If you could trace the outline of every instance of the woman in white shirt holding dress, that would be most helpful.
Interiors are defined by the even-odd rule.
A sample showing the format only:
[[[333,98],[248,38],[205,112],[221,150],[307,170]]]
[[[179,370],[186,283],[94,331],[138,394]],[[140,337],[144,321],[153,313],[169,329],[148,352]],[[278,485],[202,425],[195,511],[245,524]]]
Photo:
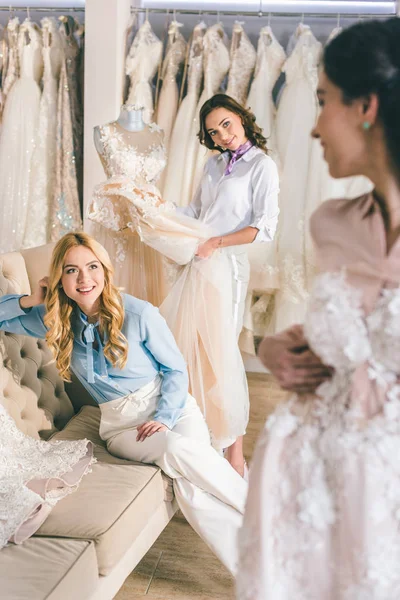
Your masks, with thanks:
[[[272,241],[276,232],[279,210],[278,204],[279,180],[276,164],[267,154],[266,139],[257,125],[253,114],[226,94],[216,94],[201,107],[199,139],[201,143],[211,150],[217,150],[221,154],[212,156],[207,162],[197,191],[190,205],[176,210],[207,223],[217,234],[200,245],[196,256],[207,260],[217,249],[224,249],[228,255],[232,273],[233,299],[233,320],[238,340],[242,327],[245,301],[249,279],[249,263],[245,244]],[[245,476],[246,467],[243,455],[243,435],[230,443],[225,453],[226,458],[241,475]]]

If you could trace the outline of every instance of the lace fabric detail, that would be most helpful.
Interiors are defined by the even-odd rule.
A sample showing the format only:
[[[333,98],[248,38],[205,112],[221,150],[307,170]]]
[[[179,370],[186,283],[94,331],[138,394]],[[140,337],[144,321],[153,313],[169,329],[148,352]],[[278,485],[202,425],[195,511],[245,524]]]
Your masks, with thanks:
[[[162,43],[152,30],[150,23],[146,20],[144,24],[139,29],[133,41],[127,57],[125,67],[126,73],[130,78],[130,87],[127,102],[129,104],[140,104],[145,107],[144,116],[144,121],[147,123],[151,122],[154,108],[151,82],[156,73],[162,57]]]
[[[241,538],[241,573],[238,597],[242,600],[268,598],[320,600],[395,600],[400,597],[400,578],[396,566],[400,559],[400,538],[398,534],[400,517],[400,387],[399,383],[400,337],[400,288],[383,289],[373,310],[367,315],[362,304],[362,291],[349,284],[344,272],[322,274],[316,278],[305,323],[305,334],[312,348],[325,362],[336,369],[333,378],[319,387],[316,395],[305,398],[292,397],[269,418],[256,450],[254,477],[266,478],[261,483],[263,497],[250,498]],[[257,502],[256,509],[251,511],[252,502]]]
[[[178,29],[183,25],[174,20],[170,25],[168,32],[169,38],[165,56],[162,69],[162,80],[169,80],[175,83],[175,81],[180,65],[184,62],[186,51],[186,42],[183,36]]]
[[[90,471],[90,466],[96,461],[92,456],[92,444],[86,440],[72,441],[56,441],[50,442],[34,439],[22,433],[0,403],[0,548],[4,547],[12,536],[18,535],[19,530],[45,505],[50,509],[63,497],[77,489],[81,477]],[[35,532],[28,527],[24,533],[24,539]],[[43,519],[36,523],[37,530]],[[44,510],[46,516],[50,510]],[[19,537],[19,542],[24,541]]]
[[[188,76],[187,84],[188,88],[187,95],[192,94],[197,98],[200,93],[200,91],[203,75],[204,43],[204,36],[206,28],[205,24],[203,22],[196,25],[193,31],[193,37],[189,53]]]
[[[237,100],[240,104],[244,104],[246,100],[250,81],[256,62],[256,52],[253,46],[240,23],[235,23],[233,30],[230,55],[231,63],[228,81],[227,94]]]
[[[318,67],[322,50],[322,44],[316,40],[309,26],[301,25],[297,34],[297,40],[293,51],[287,60],[283,68],[286,75],[286,80],[288,84],[296,78],[306,78],[310,83],[313,90],[316,90],[318,81]]]
[[[8,51],[8,63],[2,86],[3,104],[12,86],[18,77],[19,72],[18,49],[18,42],[19,20],[17,16],[9,20],[7,27]]]
[[[229,52],[227,46],[227,39],[222,24],[218,23],[208,28],[204,36],[204,101],[217,93],[225,77],[229,70],[230,64]]]
[[[102,149],[102,154],[107,176],[110,177],[123,176],[128,178],[133,182],[140,186],[156,183],[166,165],[166,156],[161,134],[162,130],[155,124],[150,124],[149,129],[154,136],[154,143],[150,145],[147,153],[139,152],[133,144],[128,144],[124,138],[123,134],[117,130],[113,124],[109,124],[104,126],[100,127]]]

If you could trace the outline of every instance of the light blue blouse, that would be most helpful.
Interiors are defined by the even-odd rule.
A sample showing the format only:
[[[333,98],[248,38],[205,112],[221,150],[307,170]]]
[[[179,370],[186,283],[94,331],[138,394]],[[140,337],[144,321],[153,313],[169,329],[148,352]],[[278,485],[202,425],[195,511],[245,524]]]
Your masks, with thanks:
[[[76,305],[71,318],[71,325],[74,336],[74,342],[71,363],[71,369],[98,404],[110,401],[136,391],[154,379],[158,374],[162,374],[161,397],[154,419],[165,424],[168,428],[173,428],[185,405],[188,393],[188,377],[185,362],[167,325],[157,308],[150,304],[127,294],[123,294],[125,316],[122,331],[128,341],[128,358],[126,366],[122,369],[113,366],[104,356],[104,341],[100,336],[97,324],[89,324],[86,317]],[[47,330],[44,323],[45,307],[41,305],[28,309],[22,309],[19,303],[20,295],[7,295],[0,298],[0,329],[4,331],[41,338],[45,337]],[[95,340],[97,341],[97,350],[92,347]]]

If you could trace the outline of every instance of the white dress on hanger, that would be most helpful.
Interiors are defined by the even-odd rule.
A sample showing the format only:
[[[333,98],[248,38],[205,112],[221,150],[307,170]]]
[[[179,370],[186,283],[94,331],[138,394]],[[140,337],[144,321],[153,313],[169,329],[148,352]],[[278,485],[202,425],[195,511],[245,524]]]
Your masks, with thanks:
[[[185,206],[191,201],[190,192],[184,185],[184,181],[189,182],[188,177],[185,181],[188,148],[192,133],[192,124],[195,117],[203,76],[203,60],[205,25],[203,21],[195,26],[190,47],[188,63],[187,93],[179,108],[171,136],[163,195],[164,199],[169,202],[174,202],[178,206]]]
[[[177,213],[175,205],[164,202],[154,183],[165,164],[163,149],[159,143],[149,154],[139,154],[125,143],[114,125],[102,128],[103,145],[105,149],[103,160],[109,180],[96,186],[88,215],[90,219],[108,229],[115,236],[122,236],[124,231],[129,244],[139,236],[143,242],[181,267],[175,283],[159,310],[166,320],[187,363],[190,382],[190,390],[202,410],[212,434],[214,446],[221,449],[246,432],[249,409],[247,383],[243,363],[236,340],[236,334],[232,312],[233,298],[231,275],[231,263],[226,252],[216,251],[207,261],[194,256],[199,243],[213,235],[211,228],[199,220]],[[124,269],[134,261],[134,255],[127,245],[128,251],[122,248],[122,256],[112,255],[112,259],[124,262]],[[147,270],[145,275],[155,277],[155,273]]]
[[[38,84],[41,78],[43,68],[42,47],[41,36],[37,28],[28,18],[20,27],[18,39],[18,46],[20,66],[20,77],[13,85],[7,97],[3,118],[2,133],[0,141],[0,212],[2,216],[0,223],[0,253],[18,250],[22,248],[27,220],[28,205],[30,197],[30,177],[31,161],[37,137],[37,129],[41,91]]]
[[[178,29],[183,25],[173,20],[168,29],[168,43],[165,57],[162,68],[161,76],[163,82],[158,100],[157,117],[157,124],[164,130],[164,144],[168,154],[170,137],[178,109],[179,93],[178,87],[176,79],[180,66],[184,62],[186,53],[186,41]]]
[[[230,67],[226,94],[233,98],[243,106],[246,100],[250,81],[253,73],[256,62],[256,52],[252,44],[240,23],[236,22],[233,28],[230,51]]]
[[[156,73],[162,58],[163,47],[162,43],[152,30],[150,23],[147,19],[137,32],[128,54],[125,65],[126,73],[130,79],[130,87],[127,100],[127,104],[137,105],[144,109],[143,119],[146,123],[150,123],[153,118],[154,104],[151,83]]]
[[[43,59],[44,63],[43,88],[40,104],[36,146],[32,156],[28,210],[29,216],[26,226],[23,244],[24,248],[28,248],[46,244],[50,239],[49,222],[50,208],[54,193],[56,166],[56,144],[58,81],[63,57],[62,41],[54,18],[42,18]]]
[[[286,85],[282,93],[277,112],[277,144],[281,165],[280,222],[278,238],[278,264],[280,280],[280,288],[276,294],[274,321],[275,330],[279,331],[295,323],[303,323],[308,293],[307,288],[305,258],[305,233],[308,226],[306,219],[307,186],[313,142],[310,133],[317,119],[318,109],[316,91],[318,76],[317,70],[322,48],[307,25],[300,24],[295,34],[297,39],[292,53],[283,67],[286,77]]]
[[[277,242],[275,237],[274,242],[256,245],[252,244],[248,245],[248,254],[251,271],[244,318],[244,328],[241,335],[240,342],[241,349],[250,354],[255,354],[254,341],[254,335],[263,336],[267,334],[271,313],[270,302],[272,295],[279,286],[279,279],[277,261]],[[254,78],[250,90],[246,105],[256,115],[256,123],[263,129],[263,134],[267,139],[268,154],[279,165],[278,155],[276,145],[275,124],[276,110],[272,95],[273,88],[280,74],[286,55],[284,50],[274,35],[269,25],[261,29],[257,49],[257,59]]]
[[[9,20],[7,27],[8,51],[8,60],[5,72],[3,73],[2,94],[3,98],[2,100],[4,105],[8,94],[15,81],[17,80],[19,72],[18,44],[19,21],[18,17],[14,17]]]
[[[200,144],[197,136],[199,129],[199,113],[203,104],[220,90],[222,83],[228,72],[230,63],[228,46],[227,48],[228,40],[221,23],[217,23],[209,28],[206,32],[204,38],[204,87],[196,108],[195,117],[192,123],[190,137],[187,152],[187,158],[185,171],[184,188],[189,193],[189,197],[185,205],[189,204],[193,197],[197,189],[208,154],[208,150]]]

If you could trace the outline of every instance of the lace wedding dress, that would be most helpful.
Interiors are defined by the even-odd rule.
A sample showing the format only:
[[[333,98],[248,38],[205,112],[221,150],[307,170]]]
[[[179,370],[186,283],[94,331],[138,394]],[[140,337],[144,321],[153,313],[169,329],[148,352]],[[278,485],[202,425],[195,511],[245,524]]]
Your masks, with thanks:
[[[0,252],[7,252],[22,249],[27,220],[30,189],[30,174],[31,162],[37,136],[37,130],[41,92],[38,84],[41,78],[43,67],[41,34],[31,21],[27,19],[19,28],[18,41],[18,53],[20,68],[20,76],[13,84],[8,94],[3,116],[2,133],[0,140],[0,210],[2,217],[0,221]]]
[[[160,253],[181,267],[174,284],[159,309],[166,320],[187,363],[191,390],[202,410],[212,434],[214,446],[221,450],[245,432],[248,420],[248,399],[246,377],[242,360],[236,341],[236,334],[232,314],[232,287],[230,262],[226,253],[218,251],[206,261],[193,256],[199,244],[214,234],[203,222],[178,213],[174,205],[163,201],[154,183],[165,164],[165,154],[156,132],[154,147],[144,155],[127,145],[114,124],[102,129],[104,151],[103,160],[109,180],[95,188],[88,215],[90,219],[110,230],[113,236],[120,236],[123,231],[129,244],[139,236],[143,243]],[[123,247],[117,259],[129,263]],[[146,265],[146,277],[155,276]]]
[[[162,43],[152,30],[150,23],[147,19],[137,32],[126,59],[125,70],[130,79],[130,87],[128,97],[126,103],[139,106],[144,107],[144,111],[143,118],[146,123],[150,123],[152,120],[154,108],[151,83],[156,73],[162,58],[163,47]]]
[[[3,99],[2,97],[3,107],[8,94],[15,81],[17,80],[19,72],[18,55],[18,43],[19,21],[18,17],[12,17],[7,24],[7,31],[6,29],[8,44],[8,58],[5,73],[3,73],[2,92]]]
[[[164,144],[168,153],[171,132],[176,116],[178,107],[179,93],[176,79],[180,66],[184,62],[186,53],[186,42],[179,29],[183,25],[173,20],[169,27],[168,34],[168,43],[161,73],[162,85],[158,101],[157,120],[157,124],[164,130]]]
[[[277,261],[277,241],[276,237],[272,243],[250,244],[247,249],[250,265],[250,279],[245,307],[244,324],[240,339],[240,346],[243,351],[251,355],[255,355],[254,336],[268,335],[272,313],[271,297],[279,286],[279,277]],[[284,50],[275,37],[269,25],[260,30],[257,51],[257,59],[254,77],[246,104],[255,115],[257,124],[263,129],[263,134],[267,139],[268,153],[279,166],[276,143],[275,126],[276,111],[272,95],[273,88],[279,76],[286,56]]]
[[[246,100],[250,81],[253,73],[256,62],[256,52],[252,44],[240,23],[236,22],[233,28],[230,52],[230,67],[226,94],[230,96],[244,106]]]
[[[218,23],[209,27],[204,36],[204,87],[196,108],[194,119],[191,126],[189,143],[187,149],[187,155],[184,182],[184,189],[189,191],[189,196],[184,204],[186,205],[190,203],[195,193],[199,183],[207,157],[208,152],[206,148],[200,144],[197,136],[199,129],[199,113],[201,108],[205,101],[209,99],[219,91],[223,81],[228,72],[230,64],[229,51],[227,45],[227,39],[222,24]]]
[[[92,443],[86,440],[70,441],[44,441],[32,438],[21,432],[0,403],[0,550],[9,542],[20,544],[36,532],[47,517],[56,503],[68,494],[76,490],[83,476],[89,472],[94,461]]]
[[[38,122],[37,139],[32,158],[30,173],[30,186],[28,206],[29,218],[26,225],[23,243],[24,248],[29,248],[46,244],[50,239],[49,223],[50,209],[53,197],[55,183],[56,163],[57,102],[58,88],[58,82],[63,56],[62,42],[55,20],[47,17],[42,20],[43,59],[44,63],[43,88],[40,104]]]
[[[315,214],[311,222],[321,274],[316,277],[307,312],[304,329],[311,348],[325,363],[334,367],[333,378],[319,387],[316,395],[289,398],[268,420],[255,452],[250,475],[249,494],[240,542],[241,564],[238,573],[238,600],[397,600],[400,596],[400,578],[398,566],[400,562],[400,389],[399,382],[400,344],[400,243],[398,239],[387,255],[383,220],[371,194],[354,200],[335,200],[324,203]]]
[[[178,110],[171,137],[163,196],[166,201],[173,202],[178,206],[185,206],[191,201],[190,190],[190,180],[187,176],[188,149],[192,138],[192,129],[188,125],[193,123],[196,113],[203,76],[204,37],[206,25],[202,22],[195,26],[190,47],[188,63],[187,93]]]
[[[278,265],[280,280],[280,288],[276,294],[275,303],[274,324],[277,332],[295,323],[303,323],[308,293],[306,277],[306,262],[304,248],[307,224],[306,219],[307,186],[313,142],[310,133],[315,124],[318,112],[318,106],[316,92],[318,77],[317,69],[322,48],[307,25],[300,24],[295,36],[296,41],[294,49],[283,67],[286,77],[286,85],[282,93],[278,107],[276,126],[278,152],[281,165],[280,218],[278,237]]]

